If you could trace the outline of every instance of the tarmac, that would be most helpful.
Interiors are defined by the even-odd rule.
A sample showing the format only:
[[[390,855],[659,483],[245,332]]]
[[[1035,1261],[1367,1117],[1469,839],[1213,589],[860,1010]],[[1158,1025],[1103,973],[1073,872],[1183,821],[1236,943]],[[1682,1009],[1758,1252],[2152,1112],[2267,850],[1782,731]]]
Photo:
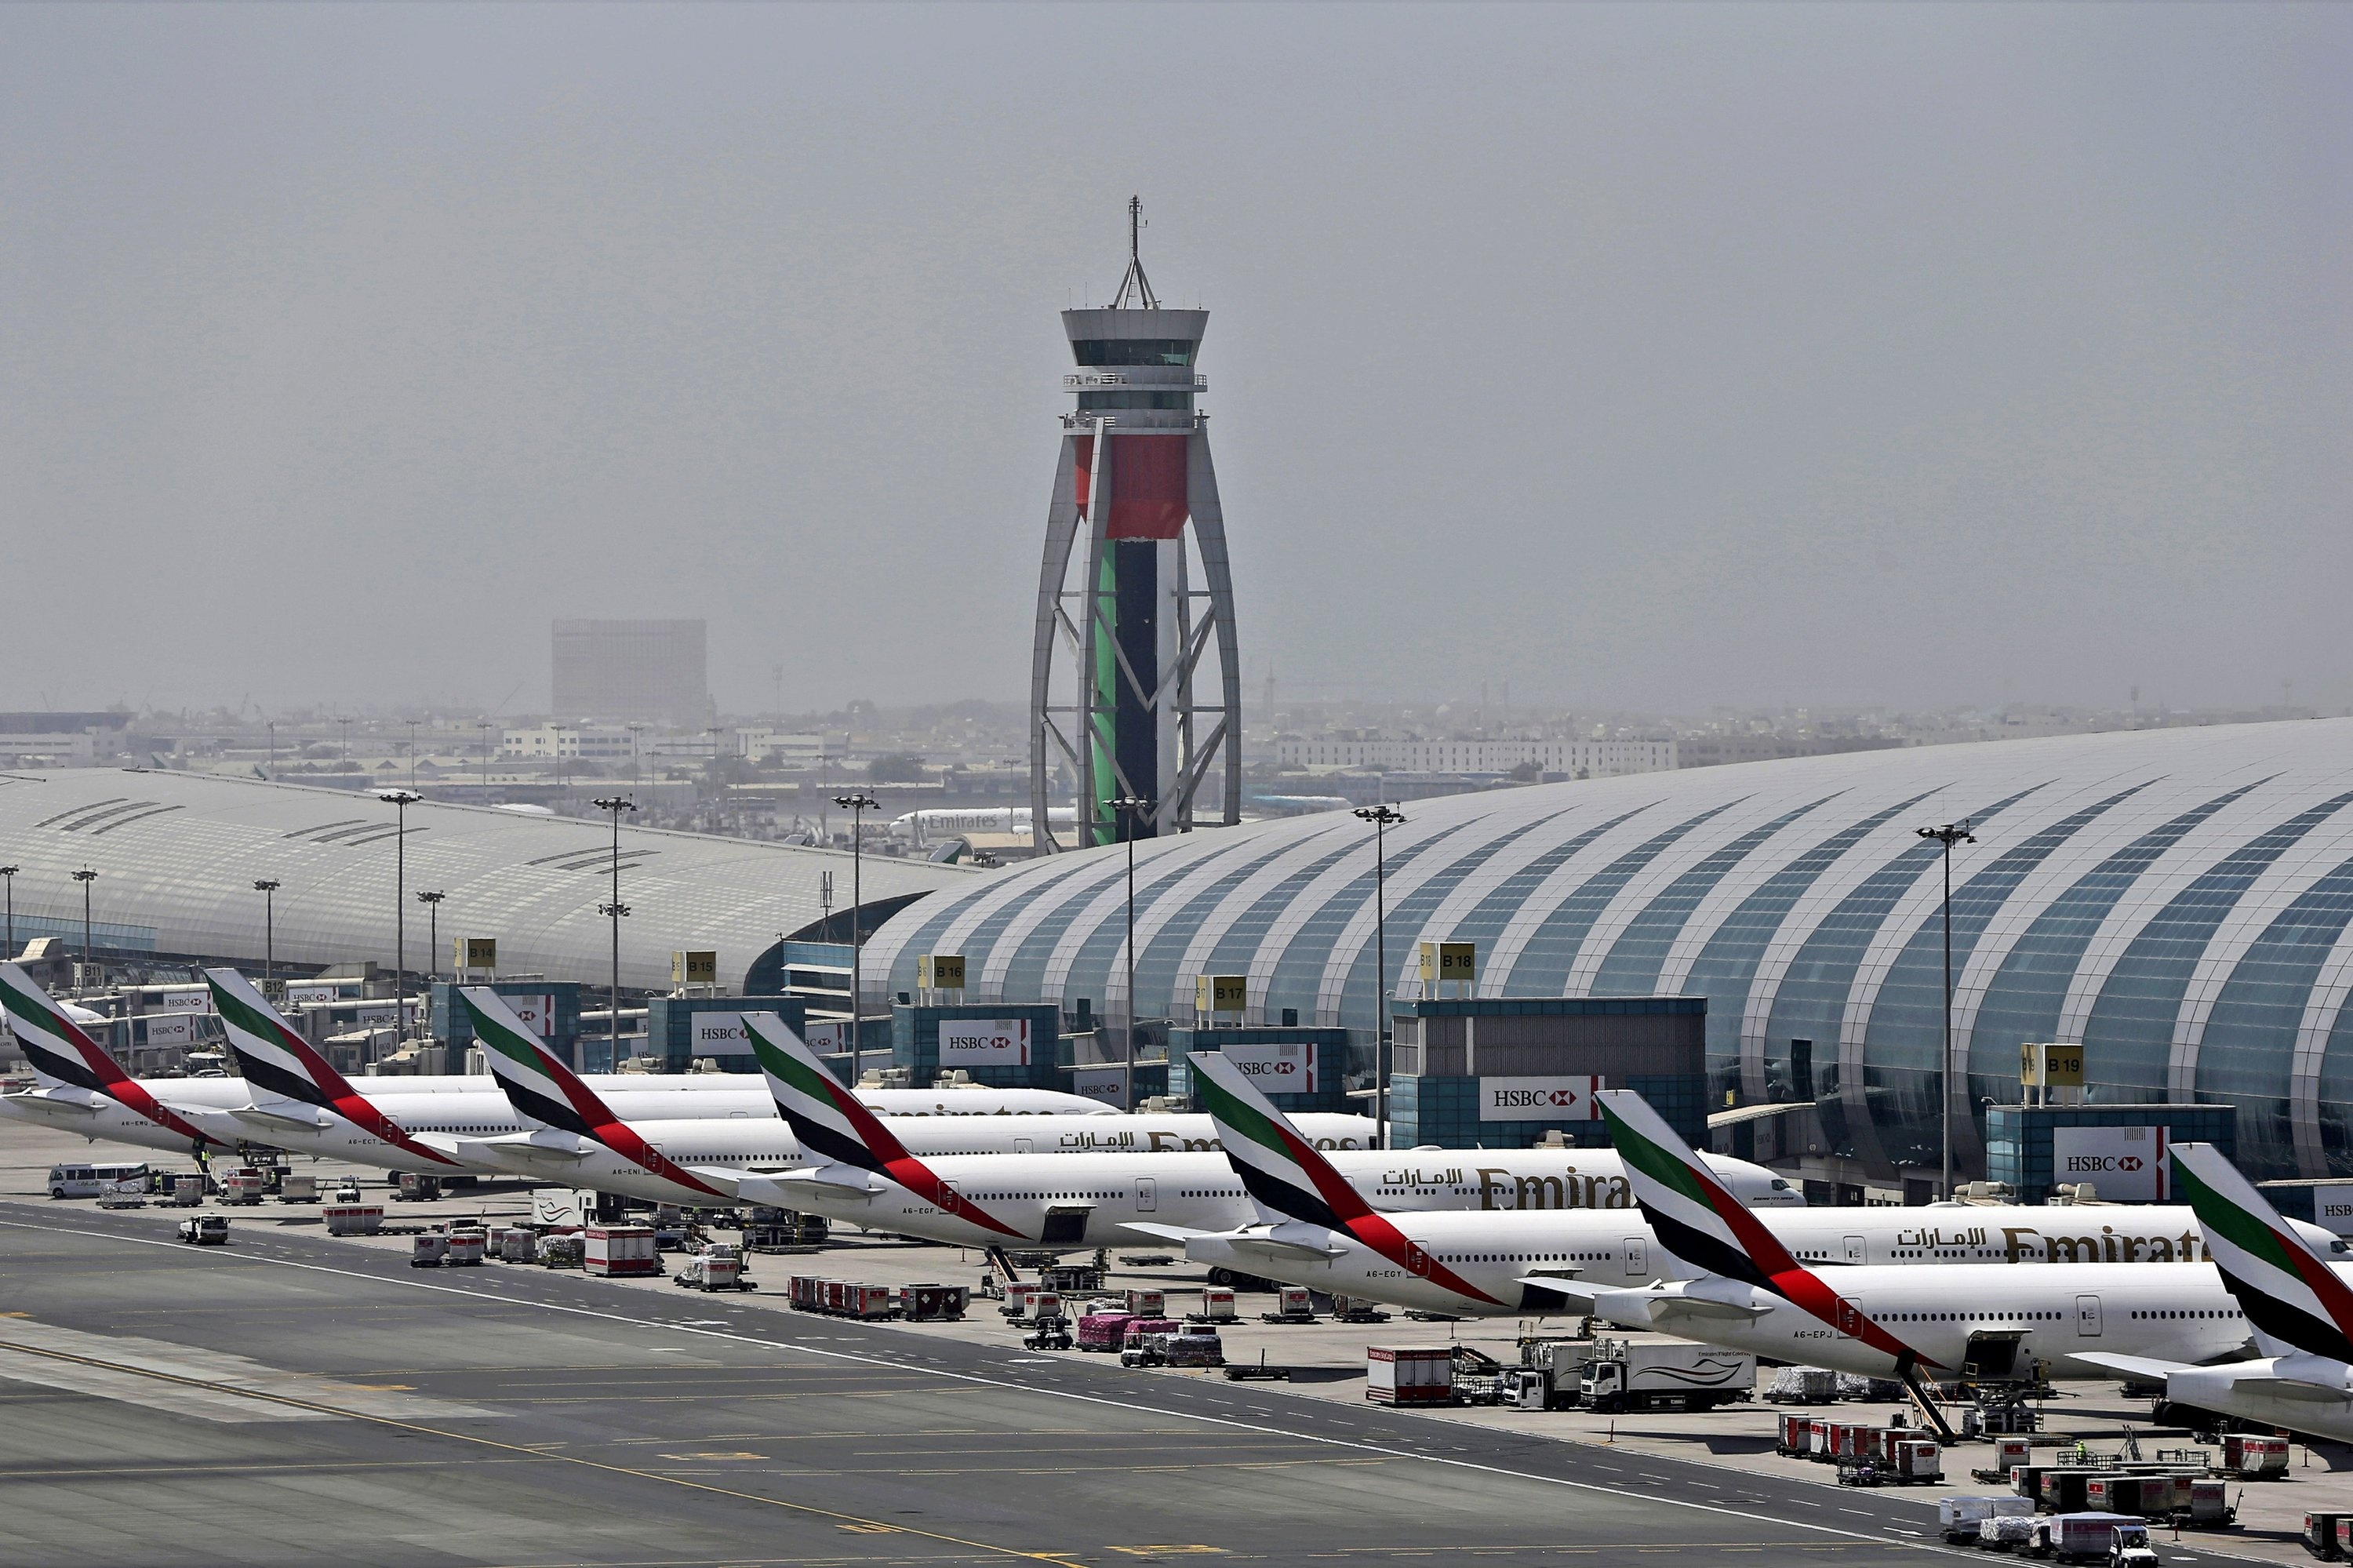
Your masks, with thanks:
[[[41,1195],[53,1160],[131,1157],[46,1129],[0,1122],[0,1564],[931,1564],[1000,1561],[1118,1565],[1201,1557],[1290,1563],[1704,1560],[1870,1564],[1951,1552],[1934,1534],[1936,1497],[1991,1489],[1966,1479],[1973,1450],[1955,1450],[1947,1486],[1866,1491],[1832,1486],[1827,1469],[1770,1454],[1774,1406],[1616,1418],[1490,1408],[1406,1413],[1364,1400],[1365,1346],[1468,1340],[1512,1364],[1519,1324],[1242,1325],[1224,1330],[1228,1357],[1288,1366],[1293,1383],[1229,1383],[1213,1372],[1126,1370],[1106,1356],[1029,1352],[988,1301],[959,1325],[869,1324],[794,1313],[783,1299],[787,1275],[971,1284],[985,1265],[958,1250],[854,1237],[815,1255],[755,1257],[759,1294],[715,1295],[519,1266],[415,1270],[406,1238],[332,1239],[304,1204],[231,1210],[231,1245],[197,1249],[172,1239],[177,1209],[112,1211]],[[2159,1542],[2165,1563],[2305,1561],[2290,1537],[2305,1509],[2353,1508],[2347,1451],[2299,1448],[2295,1478],[2242,1490],[2243,1530]],[[394,1221],[526,1213],[522,1189],[499,1183],[427,1205],[386,1204]],[[2045,1416],[2098,1445],[2137,1414],[2101,1384]],[[1123,1268],[1113,1283],[1198,1290],[1200,1274],[1182,1264]]]

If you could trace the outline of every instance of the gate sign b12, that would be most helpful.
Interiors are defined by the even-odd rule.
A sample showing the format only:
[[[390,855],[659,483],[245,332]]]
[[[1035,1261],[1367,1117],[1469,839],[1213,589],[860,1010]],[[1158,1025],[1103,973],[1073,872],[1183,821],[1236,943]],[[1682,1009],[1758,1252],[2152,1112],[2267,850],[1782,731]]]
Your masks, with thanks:
[[[1028,1019],[1006,1020],[943,1020],[938,1023],[939,1064],[944,1067],[1025,1067],[1030,1065],[1030,1024]]]
[[[1223,1058],[1241,1071],[1245,1077],[1262,1092],[1271,1095],[1315,1093],[1318,1087],[1314,1049],[1312,1043],[1294,1041],[1275,1043],[1228,1044],[1221,1048]]]
[[[1600,1114],[1593,1095],[1608,1086],[1606,1078],[1597,1075],[1546,1075],[1542,1076],[1483,1076],[1479,1079],[1479,1119],[1488,1121],[1550,1121],[1598,1119]]]
[[[2065,1184],[2090,1181],[2098,1199],[2128,1202],[2165,1202],[2168,1194],[2167,1129],[2161,1126],[2053,1128],[2053,1181]]]

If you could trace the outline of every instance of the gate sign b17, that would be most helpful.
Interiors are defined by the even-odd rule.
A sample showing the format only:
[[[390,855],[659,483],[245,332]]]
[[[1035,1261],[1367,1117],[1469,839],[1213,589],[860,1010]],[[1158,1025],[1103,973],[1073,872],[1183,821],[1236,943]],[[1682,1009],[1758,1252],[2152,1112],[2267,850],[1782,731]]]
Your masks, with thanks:
[[[939,1064],[943,1066],[977,1066],[1011,1067],[1030,1065],[1030,1024],[1029,1020],[943,1020],[938,1023]]]
[[[1315,1093],[1319,1086],[1313,1043],[1293,1041],[1276,1043],[1229,1044],[1220,1048],[1225,1060],[1239,1068],[1256,1087],[1268,1095]]]
[[[1593,1095],[1608,1086],[1606,1078],[1599,1075],[1547,1075],[1544,1076],[1483,1076],[1479,1079],[1479,1119],[1489,1121],[1550,1121],[1599,1119],[1600,1114]]]
[[[2161,1126],[2053,1128],[2053,1182],[2066,1184],[2090,1181],[2098,1199],[2128,1202],[2165,1202],[2168,1194],[2167,1129]]]

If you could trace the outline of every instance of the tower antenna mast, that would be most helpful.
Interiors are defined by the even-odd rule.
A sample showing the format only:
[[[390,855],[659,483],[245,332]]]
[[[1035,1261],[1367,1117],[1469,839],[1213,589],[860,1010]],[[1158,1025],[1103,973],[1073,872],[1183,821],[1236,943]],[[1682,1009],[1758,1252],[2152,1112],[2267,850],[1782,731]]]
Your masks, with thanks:
[[[1159,302],[1149,283],[1140,261],[1140,196],[1132,196],[1129,203],[1131,260],[1111,306],[1114,309],[1137,308],[1157,311]]]

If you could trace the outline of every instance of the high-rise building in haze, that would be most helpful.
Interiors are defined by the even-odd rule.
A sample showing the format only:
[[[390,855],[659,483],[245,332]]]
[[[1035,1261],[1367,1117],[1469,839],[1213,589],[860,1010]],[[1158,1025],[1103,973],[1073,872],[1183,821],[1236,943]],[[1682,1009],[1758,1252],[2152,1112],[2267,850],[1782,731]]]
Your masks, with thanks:
[[[1075,779],[1075,842],[1039,832],[1037,853],[1190,831],[1198,800],[1219,797],[1222,821],[1238,822],[1240,790],[1240,691],[1231,581],[1206,418],[1194,406],[1207,381],[1195,369],[1208,312],[1161,308],[1136,255],[1137,202],[1131,200],[1131,264],[1109,308],[1064,311],[1063,324],[1078,368],[1062,378],[1078,407],[1068,416],[1051,503],[1034,627],[1030,747],[1032,821],[1050,822],[1057,776]],[[1218,669],[1214,686],[1203,659],[1214,648]],[[1212,766],[1222,760],[1223,776],[1205,793]]]
[[[697,619],[632,620],[563,620],[553,622],[552,712],[561,718],[643,722],[681,728],[698,727],[708,721],[710,707],[707,681],[705,620]]]

